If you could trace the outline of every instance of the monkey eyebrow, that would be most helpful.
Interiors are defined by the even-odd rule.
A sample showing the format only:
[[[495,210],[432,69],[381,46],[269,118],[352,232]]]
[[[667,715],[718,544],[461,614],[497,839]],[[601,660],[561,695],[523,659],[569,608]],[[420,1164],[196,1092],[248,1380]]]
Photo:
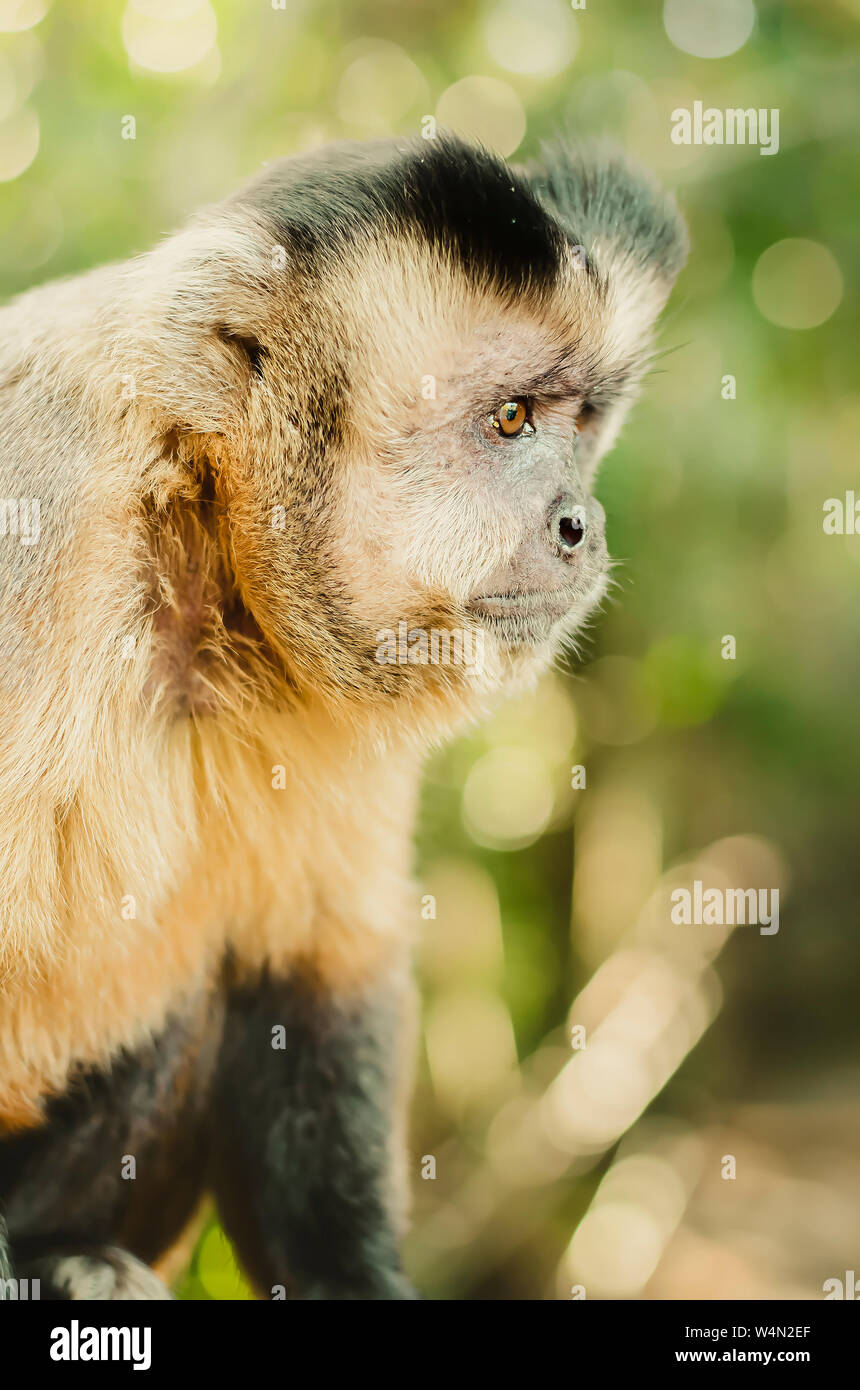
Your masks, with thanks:
[[[493,381],[472,382],[473,408],[484,409],[490,401],[530,397],[546,401],[591,400],[602,409],[612,404],[637,378],[637,364],[631,360],[610,366],[593,353],[583,354],[580,339],[561,347],[547,367],[528,376],[523,372]]]
[[[584,393],[588,364],[577,358],[579,346],[578,342],[564,346],[550,365],[541,372],[536,374],[524,384],[528,393],[538,394],[554,390],[572,394]]]
[[[608,372],[598,364],[590,361],[572,360],[574,355],[565,353],[546,369],[520,381],[516,391],[517,395],[560,399],[583,398],[597,396],[606,399],[622,393],[633,374],[623,370]]]
[[[576,360],[576,348],[572,347],[564,349],[548,367],[529,376],[517,374],[506,381],[496,381],[489,389],[499,395],[508,395],[512,397],[537,396],[575,397],[586,394],[589,388],[591,374],[587,370],[587,364]]]
[[[583,358],[577,343],[563,349],[551,365],[522,383],[520,394],[547,398],[588,398],[607,406],[624,394],[625,390],[634,384],[638,377],[637,362],[630,360],[611,365],[592,356]]]

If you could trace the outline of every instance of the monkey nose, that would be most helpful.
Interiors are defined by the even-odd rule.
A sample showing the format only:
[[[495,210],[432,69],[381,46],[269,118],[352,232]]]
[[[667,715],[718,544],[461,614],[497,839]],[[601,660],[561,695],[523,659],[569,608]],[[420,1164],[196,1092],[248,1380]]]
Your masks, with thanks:
[[[583,545],[588,531],[588,521],[586,507],[575,501],[571,494],[564,494],[551,504],[548,515],[548,527],[551,542],[564,558],[570,556]]]

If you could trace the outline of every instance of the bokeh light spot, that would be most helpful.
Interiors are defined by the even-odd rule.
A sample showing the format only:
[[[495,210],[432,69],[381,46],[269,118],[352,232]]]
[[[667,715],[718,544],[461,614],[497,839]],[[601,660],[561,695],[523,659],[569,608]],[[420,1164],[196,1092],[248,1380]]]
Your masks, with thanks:
[[[538,838],[549,823],[554,803],[553,781],[544,760],[532,749],[503,746],[487,752],[471,769],[463,790],[463,820],[470,835],[477,843],[491,848],[506,849],[522,848]]]
[[[522,141],[526,130],[526,118],[524,106],[519,96],[508,84],[489,77],[469,76],[455,83],[442,93],[436,108],[436,116],[439,123],[506,156],[512,154]]]
[[[341,78],[336,97],[336,109],[342,121],[360,133],[390,133],[409,112],[421,102],[426,106],[429,100],[429,88],[421,71],[405,51],[393,43],[379,42],[348,65]]]
[[[839,265],[830,251],[819,243],[803,239],[787,239],[774,244],[761,255],[753,271],[752,288],[754,300],[762,316],[780,327],[801,330],[817,327],[831,317],[841,302],[843,291],[843,278]]]
[[[653,1215],[642,1206],[628,1202],[604,1202],[587,1213],[574,1236],[570,1250],[571,1264],[574,1277],[587,1288],[606,1297],[618,1297],[638,1291],[655,1270],[663,1247],[659,1226]]]
[[[562,0],[531,0],[526,7],[515,0],[499,0],[487,13],[484,22],[484,33],[488,51],[498,66],[510,72],[523,75],[550,76],[563,71],[572,61],[577,51],[579,39],[577,22],[570,9]]]
[[[130,3],[122,17],[122,38],[130,58],[141,67],[157,73],[174,73],[193,67],[204,59],[213,47],[217,36],[217,19],[211,4],[204,0],[192,9],[183,4],[178,14],[172,8],[168,14],[154,14],[152,5],[144,11],[136,3]]]
[[[756,20],[756,12],[752,0],[665,0],[663,15],[664,26],[668,37],[677,48],[684,52],[700,58],[721,58],[733,53],[743,46],[753,31]]]
[[[515,1072],[517,1061],[516,1045],[510,1015],[503,1001],[495,991],[473,987],[444,992],[429,1003],[425,1019],[425,1042],[429,1069],[438,1103],[447,1110],[455,1112],[486,1099],[487,1089],[500,1085]]]
[[[0,32],[21,32],[31,28],[43,19],[49,9],[49,0],[0,0]]]

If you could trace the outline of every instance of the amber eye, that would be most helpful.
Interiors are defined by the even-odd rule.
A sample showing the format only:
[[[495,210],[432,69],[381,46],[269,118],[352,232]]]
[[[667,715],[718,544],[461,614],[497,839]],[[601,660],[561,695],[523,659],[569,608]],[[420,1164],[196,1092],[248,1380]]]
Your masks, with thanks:
[[[533,427],[529,421],[529,412],[527,400],[519,399],[505,402],[491,418],[492,427],[507,438],[515,437],[525,432],[533,433]]]

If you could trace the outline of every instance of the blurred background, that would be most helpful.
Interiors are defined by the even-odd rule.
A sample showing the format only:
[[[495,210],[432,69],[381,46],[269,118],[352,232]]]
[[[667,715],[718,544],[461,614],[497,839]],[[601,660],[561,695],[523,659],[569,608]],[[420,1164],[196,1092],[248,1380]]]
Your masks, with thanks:
[[[613,134],[675,189],[692,231],[692,254],[665,316],[656,371],[598,482],[619,584],[576,666],[564,667],[429,766],[418,843],[424,1022],[413,1123],[414,1222],[406,1250],[410,1274],[431,1298],[482,1299],[824,1297],[823,1283],[860,1267],[860,1081],[858,873],[860,535],[824,532],[825,502],[859,488],[860,402],[851,357],[856,301],[857,0],[626,0],[220,0],[0,0],[0,290],[4,294],[139,251],[269,160],[336,138],[417,132],[428,115],[520,158],[556,127]],[[668,894],[693,882],[780,890],[780,930],[672,925]],[[779,151],[672,143],[672,110],[704,106],[779,109]],[[250,1297],[211,1211],[173,1265],[177,1289],[189,1299]]]

